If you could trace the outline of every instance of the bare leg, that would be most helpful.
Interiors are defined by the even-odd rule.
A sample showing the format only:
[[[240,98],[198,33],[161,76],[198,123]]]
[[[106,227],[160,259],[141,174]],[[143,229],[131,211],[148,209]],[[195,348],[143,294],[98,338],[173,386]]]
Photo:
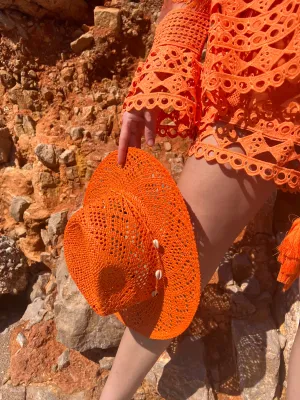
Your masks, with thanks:
[[[300,364],[300,327],[299,327],[293,346],[289,362],[288,378],[287,385],[287,400],[300,400],[300,376],[299,372]],[[300,277],[299,279],[299,292],[300,290]]]
[[[274,184],[255,177],[250,177],[241,171],[236,171],[217,164],[209,164],[203,159],[197,160],[193,157],[187,160],[178,185],[190,209],[191,217],[196,230],[197,243],[199,251],[202,277],[202,287],[206,286],[226,251],[243,228],[253,217],[275,189]],[[157,341],[145,338],[127,328],[120,346],[111,373],[101,396],[101,400],[124,400],[131,399],[145,376],[161,354],[169,346],[170,341]]]

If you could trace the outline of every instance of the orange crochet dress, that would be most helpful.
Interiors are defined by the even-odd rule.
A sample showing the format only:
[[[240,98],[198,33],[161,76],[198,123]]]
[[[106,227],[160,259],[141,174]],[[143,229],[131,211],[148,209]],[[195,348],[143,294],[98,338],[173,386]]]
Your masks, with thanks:
[[[171,137],[180,136],[194,139],[189,151],[189,155],[223,164],[228,163],[235,169],[244,171],[251,176],[259,175],[266,180],[273,180],[280,189],[291,192],[300,192],[300,0],[165,0],[162,12],[163,17],[157,28],[153,46],[145,62],[139,64],[124,104],[124,110],[160,108],[157,135]],[[204,64],[200,60],[206,43],[206,54]]]

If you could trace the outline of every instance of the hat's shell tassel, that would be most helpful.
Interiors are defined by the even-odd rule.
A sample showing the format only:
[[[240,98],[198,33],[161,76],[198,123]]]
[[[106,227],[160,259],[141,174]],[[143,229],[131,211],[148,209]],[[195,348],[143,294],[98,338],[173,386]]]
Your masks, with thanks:
[[[281,264],[280,272],[277,278],[278,281],[284,284],[284,291],[290,288],[295,280],[300,276],[300,218],[297,218],[294,222],[290,230],[278,248],[279,252],[278,260]]]

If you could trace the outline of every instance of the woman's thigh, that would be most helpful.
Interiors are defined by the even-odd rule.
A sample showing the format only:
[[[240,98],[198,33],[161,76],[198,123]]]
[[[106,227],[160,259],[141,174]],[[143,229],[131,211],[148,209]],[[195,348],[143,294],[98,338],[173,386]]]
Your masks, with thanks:
[[[250,177],[243,171],[237,171],[228,166],[215,163],[209,163],[204,159],[197,159],[191,156],[187,161],[178,183],[179,188],[188,206],[195,231],[201,266],[202,288],[207,284],[215,271],[224,254],[244,227],[255,215],[276,188],[273,182],[266,181],[259,177]]]

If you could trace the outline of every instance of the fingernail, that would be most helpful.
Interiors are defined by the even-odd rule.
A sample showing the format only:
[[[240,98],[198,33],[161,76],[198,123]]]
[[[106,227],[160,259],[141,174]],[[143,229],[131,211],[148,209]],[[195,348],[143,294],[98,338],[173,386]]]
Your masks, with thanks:
[[[147,143],[149,147],[150,146],[153,146],[154,144],[154,143],[153,139],[149,139]]]

